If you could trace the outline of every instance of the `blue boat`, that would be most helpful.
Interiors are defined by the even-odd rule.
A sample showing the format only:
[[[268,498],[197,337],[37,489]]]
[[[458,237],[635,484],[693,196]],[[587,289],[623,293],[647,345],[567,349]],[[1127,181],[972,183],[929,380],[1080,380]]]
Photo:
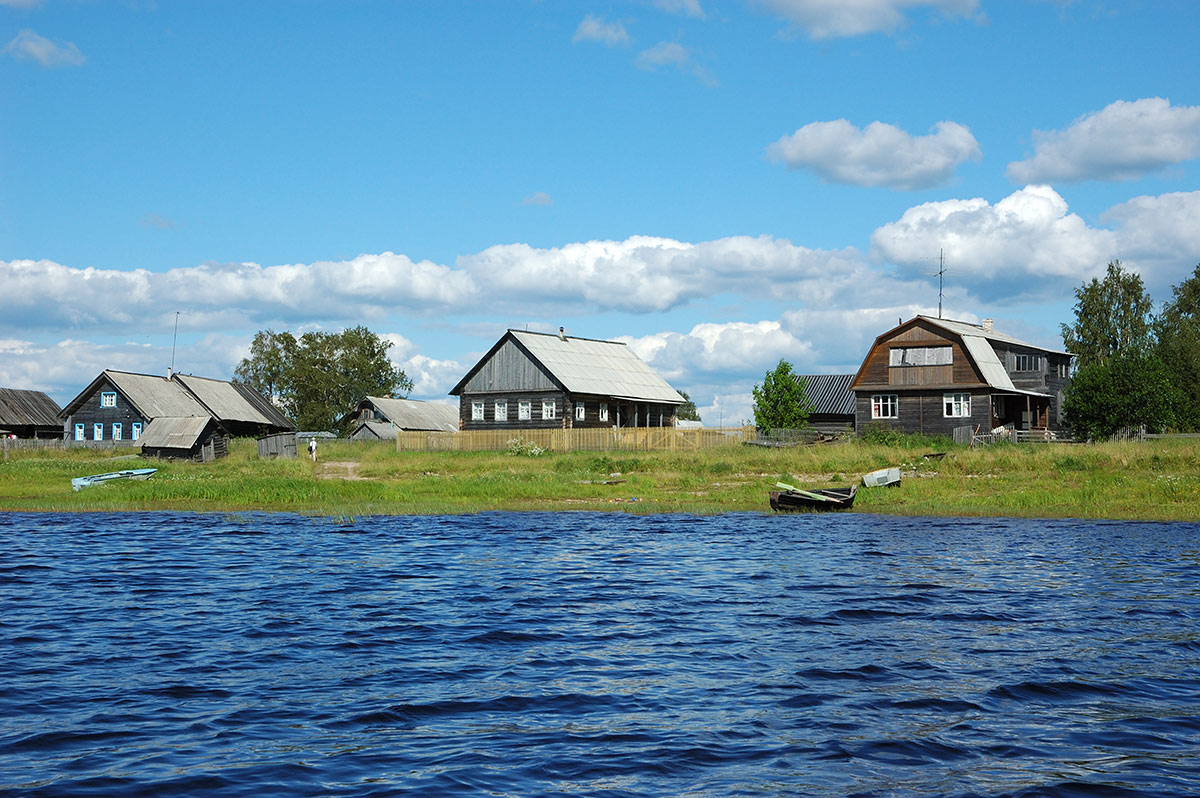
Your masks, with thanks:
[[[125,470],[75,478],[71,480],[73,490],[78,491],[82,488],[92,486],[119,479],[127,479],[144,480],[156,473],[157,468],[142,468]]]

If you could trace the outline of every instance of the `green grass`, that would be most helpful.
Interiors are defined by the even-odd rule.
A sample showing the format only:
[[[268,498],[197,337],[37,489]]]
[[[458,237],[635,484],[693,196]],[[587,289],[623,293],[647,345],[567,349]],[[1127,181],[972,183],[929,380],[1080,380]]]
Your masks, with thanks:
[[[1166,520],[1200,519],[1200,444],[1187,439],[1090,445],[999,445],[972,450],[939,441],[903,438],[879,443],[862,442],[777,449],[741,446],[695,452],[574,452],[515,457],[501,452],[400,453],[387,444],[336,442],[322,444],[318,466],[307,460],[258,460],[253,441],[235,441],[228,458],[209,464],[112,458],[112,453],[83,449],[19,451],[0,463],[0,511],[71,511],[188,510],[199,511],[285,511],[332,516],[463,513],[493,510],[612,510],[641,513],[678,512],[707,514],[731,511],[766,511],[766,493],[778,480],[803,487],[858,483],[862,474],[881,467],[900,466],[905,474],[900,487],[859,490],[855,511],[906,515],[1060,517]],[[149,465],[160,471],[146,482],[120,481],[72,492],[71,477]],[[925,460],[935,445],[946,457]],[[352,463],[352,469],[332,469],[332,462]],[[346,478],[319,478],[318,472],[334,472]]]

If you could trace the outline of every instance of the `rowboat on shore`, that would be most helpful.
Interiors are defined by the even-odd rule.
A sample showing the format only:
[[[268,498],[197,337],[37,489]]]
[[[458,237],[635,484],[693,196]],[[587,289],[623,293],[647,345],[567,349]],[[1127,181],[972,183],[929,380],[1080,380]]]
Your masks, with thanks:
[[[84,487],[88,487],[119,479],[146,480],[156,472],[157,468],[139,468],[75,478],[71,480],[73,490],[78,491]]]
[[[782,490],[768,492],[771,509],[777,511],[815,510],[819,511],[848,509],[852,506],[857,489],[855,485],[843,488],[800,489],[783,483],[777,483],[776,486]]]

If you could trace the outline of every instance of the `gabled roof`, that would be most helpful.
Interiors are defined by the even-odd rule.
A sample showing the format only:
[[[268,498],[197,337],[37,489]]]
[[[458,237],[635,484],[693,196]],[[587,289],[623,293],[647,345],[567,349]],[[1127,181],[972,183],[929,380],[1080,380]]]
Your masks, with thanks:
[[[217,418],[223,421],[237,421],[292,429],[293,425],[274,407],[249,386],[238,383],[190,375],[176,374],[173,378],[181,383]]]
[[[163,377],[112,370],[105,370],[64,408],[60,416],[65,417],[77,410],[102,382],[107,380],[135,407],[140,415],[147,419],[166,417],[209,416],[209,412],[179,383]]]
[[[367,396],[365,401],[369,401],[382,415],[398,429],[421,431],[459,431],[459,412],[458,408],[442,404],[405,399]]]
[[[59,427],[60,423],[58,416],[61,408],[43,391],[20,389],[0,388],[0,425],[23,426],[46,426]]]
[[[982,338],[992,342],[1003,343],[1053,354],[1070,355],[1070,353],[1062,350],[1050,349],[1024,341],[1015,337],[994,330],[988,331],[981,326],[966,322],[946,319],[941,319],[923,315],[919,315],[914,319],[921,319],[931,324],[938,326],[962,336],[973,336]]]
[[[458,396],[476,371],[509,339],[516,341],[531,357],[541,364],[564,390],[572,394],[606,396],[622,399],[670,404],[683,404],[683,397],[623,343],[514,330],[510,330],[468,373],[450,393]]]
[[[158,417],[149,422],[137,442],[143,447],[171,449],[190,449],[200,442],[210,424],[214,423],[213,419],[208,415],[201,417],[196,416],[182,417]]]
[[[855,398],[850,386],[855,376],[850,374],[836,375],[821,374],[823,375],[803,375],[806,395],[813,406],[811,413],[818,414],[854,415],[856,410]]]

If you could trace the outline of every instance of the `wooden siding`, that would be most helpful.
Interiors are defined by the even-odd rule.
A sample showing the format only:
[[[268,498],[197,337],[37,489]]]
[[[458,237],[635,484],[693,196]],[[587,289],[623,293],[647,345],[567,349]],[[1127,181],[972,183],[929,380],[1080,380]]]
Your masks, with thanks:
[[[671,405],[622,401],[609,397],[575,397],[562,392],[528,393],[495,393],[463,394],[460,398],[460,429],[465,430],[502,429],[520,430],[525,429],[588,428],[601,429],[619,426],[623,428],[647,426],[647,412],[650,416],[649,427],[670,427],[674,425],[676,406]],[[556,402],[557,418],[550,420],[541,418],[542,401],[551,399]],[[472,420],[471,413],[472,402],[484,402],[484,417],[482,421]],[[507,420],[495,421],[495,401],[507,402]],[[519,403],[523,401],[531,401],[531,419],[519,420]],[[575,410],[578,404],[584,404],[585,416],[582,421],[575,418]],[[600,420],[600,406],[603,402],[608,405],[608,420]]]
[[[856,390],[872,390],[886,386],[937,387],[964,386],[980,386],[984,384],[982,374],[976,370],[958,339],[924,326],[921,321],[909,328],[901,331],[890,338],[878,341],[868,354],[855,387]],[[890,352],[892,348],[907,348],[916,346],[952,346],[952,366],[890,366]]]
[[[513,340],[509,338],[478,369],[463,388],[462,395],[475,394],[488,394],[511,391],[524,392],[542,392],[560,390],[561,386],[557,385],[546,370],[534,360]]]
[[[952,436],[954,428],[967,425],[989,431],[991,418],[990,392],[986,390],[926,391],[896,392],[898,400],[898,419],[871,419],[872,406],[871,399],[872,393],[888,393],[887,390],[858,393],[856,400],[856,427],[859,434],[875,426],[911,433]],[[971,397],[971,415],[967,417],[945,417],[944,412],[944,394],[952,392],[970,393]]]
[[[93,430],[95,424],[103,424],[103,441],[112,442],[112,424],[117,423],[122,424],[122,439],[116,445],[141,445],[132,440],[132,424],[141,423],[144,429],[150,421],[142,417],[109,380],[102,380],[98,386],[80,403],[74,413],[66,417],[63,428],[68,445],[81,445],[93,443]],[[101,393],[116,393],[116,407],[101,407]],[[74,426],[83,423],[85,441],[74,441]]]

